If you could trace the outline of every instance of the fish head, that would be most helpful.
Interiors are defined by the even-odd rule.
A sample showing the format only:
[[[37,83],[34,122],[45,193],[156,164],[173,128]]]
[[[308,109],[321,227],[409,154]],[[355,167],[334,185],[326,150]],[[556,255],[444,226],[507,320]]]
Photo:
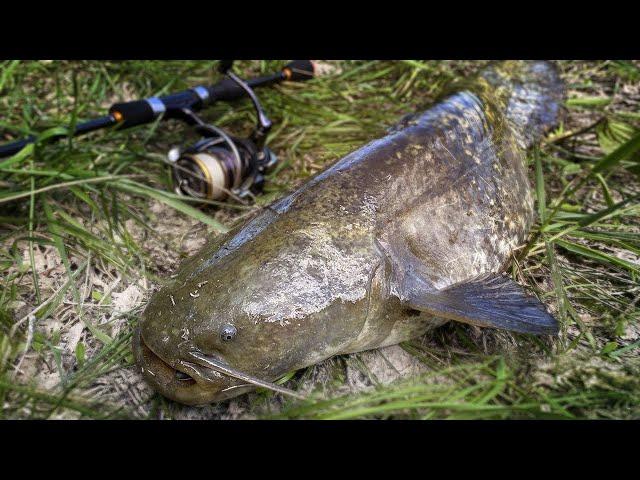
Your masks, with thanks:
[[[257,321],[243,310],[244,291],[248,288],[255,290],[257,279],[234,270],[234,266],[244,262],[231,261],[227,266],[190,277],[179,277],[152,297],[139,323],[134,340],[134,351],[144,377],[155,389],[165,396],[181,403],[197,405],[224,400],[255,388],[253,384],[239,377],[246,376],[266,378],[281,370],[283,359],[279,357],[283,349],[282,343],[287,336],[287,327]],[[236,376],[228,374],[230,370],[240,373]]]
[[[354,305],[348,302],[328,302],[322,285],[326,280],[322,265],[303,265],[313,256],[311,251],[314,241],[307,236],[292,234],[292,229],[278,228],[283,234],[266,232],[233,248],[213,245],[188,260],[171,284],[165,286],[152,297],[141,319],[133,342],[136,359],[146,380],[164,396],[185,404],[201,405],[224,400],[257,388],[257,380],[271,382],[289,372],[317,362],[336,353],[341,342],[353,335],[351,323],[334,320],[353,316]]]

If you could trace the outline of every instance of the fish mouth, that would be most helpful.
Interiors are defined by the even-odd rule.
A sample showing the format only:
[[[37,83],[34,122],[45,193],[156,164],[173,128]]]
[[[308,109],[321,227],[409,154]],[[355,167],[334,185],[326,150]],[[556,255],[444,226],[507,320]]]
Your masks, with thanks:
[[[205,369],[190,362],[179,361],[174,363],[163,359],[143,338],[140,325],[134,332],[132,343],[134,356],[144,378],[154,389],[169,399],[191,406],[202,406],[212,403],[222,401],[249,391],[255,388],[253,385],[238,381],[238,379],[221,374],[213,375]]]

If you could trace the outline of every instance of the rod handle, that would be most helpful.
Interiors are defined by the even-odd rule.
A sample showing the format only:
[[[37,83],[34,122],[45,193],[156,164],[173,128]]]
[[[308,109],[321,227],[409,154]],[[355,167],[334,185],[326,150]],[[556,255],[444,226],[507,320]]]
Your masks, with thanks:
[[[294,60],[288,64],[283,68],[283,72],[285,76],[286,80],[295,81],[305,81],[313,78],[315,71],[314,64],[309,60]]]

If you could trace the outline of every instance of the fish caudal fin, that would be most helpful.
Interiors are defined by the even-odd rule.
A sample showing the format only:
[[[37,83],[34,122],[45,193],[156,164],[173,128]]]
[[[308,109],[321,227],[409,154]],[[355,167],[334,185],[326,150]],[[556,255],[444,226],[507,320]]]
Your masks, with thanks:
[[[404,299],[406,304],[412,308],[430,313],[437,316],[477,326],[499,328],[516,332],[540,335],[554,335],[558,333],[558,321],[547,312],[543,304],[536,298],[526,293],[522,287],[508,277],[498,274],[489,274],[459,283],[438,291],[421,291],[413,287]]]
[[[494,63],[481,72],[480,76],[489,82],[496,89],[500,87],[508,93],[508,102],[505,113],[506,117],[510,122],[517,136],[527,148],[538,142],[549,129],[558,125],[563,116],[562,106],[566,97],[566,88],[556,65],[547,61],[503,61]]]

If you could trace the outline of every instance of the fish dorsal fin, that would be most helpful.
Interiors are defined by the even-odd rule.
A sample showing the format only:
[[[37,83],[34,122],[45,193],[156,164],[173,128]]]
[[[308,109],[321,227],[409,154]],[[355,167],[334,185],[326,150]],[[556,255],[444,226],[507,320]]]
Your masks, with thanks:
[[[548,313],[542,303],[536,298],[527,294],[521,286],[509,278],[499,274],[485,274],[466,281],[455,284],[440,290],[431,290],[419,288],[420,282],[411,282],[411,287],[402,293],[402,299],[407,306],[421,311],[425,311],[437,316],[477,326],[498,328],[517,332],[541,335],[558,333],[558,324],[555,318]]]

